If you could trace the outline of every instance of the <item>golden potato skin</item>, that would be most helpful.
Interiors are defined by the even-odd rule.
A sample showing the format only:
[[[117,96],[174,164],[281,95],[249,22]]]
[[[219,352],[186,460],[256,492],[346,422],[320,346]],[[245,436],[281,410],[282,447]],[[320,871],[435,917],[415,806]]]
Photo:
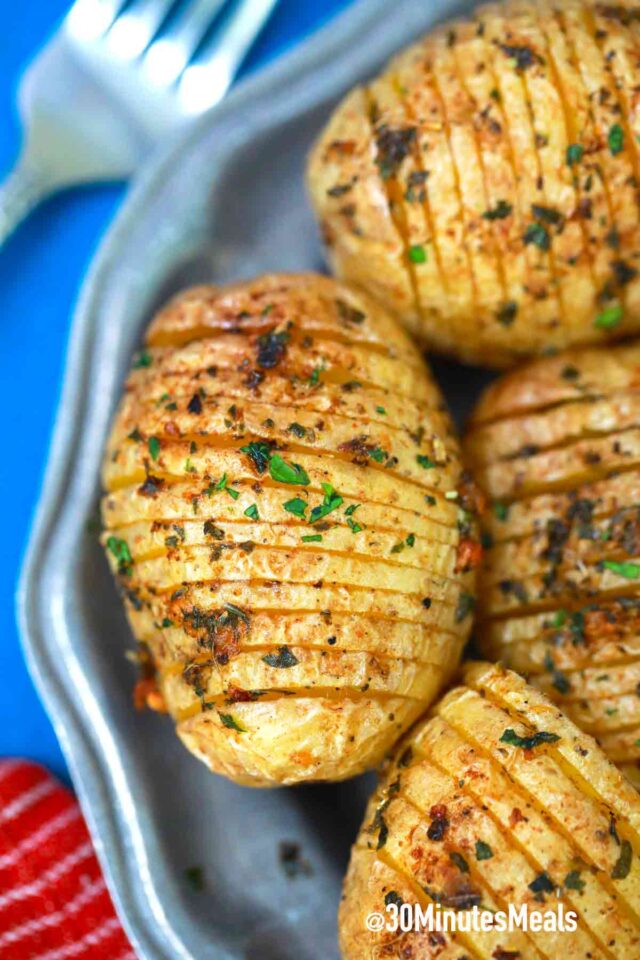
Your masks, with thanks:
[[[441,26],[393,59],[379,78],[352,91],[337,108],[311,152],[307,181],[331,266],[339,277],[363,287],[396,313],[414,335],[429,347],[467,362],[502,368],[547,350],[614,340],[640,328],[640,146],[640,105],[636,78],[640,65],[640,21],[631,2],[606,4],[590,0],[512,0],[478,7],[471,19]]]
[[[530,960],[558,956],[581,960],[605,957],[626,960],[640,953],[640,842],[640,797],[589,736],[583,733],[546,698],[517,675],[499,666],[468,662],[460,686],[450,691],[398,745],[368,808],[352,853],[339,912],[340,942],[343,960],[459,960],[463,957],[484,960]],[[505,910],[509,904],[529,910],[576,911],[578,918],[576,932],[525,931],[448,932],[444,931],[372,932],[366,926],[367,915],[405,902],[426,908],[431,902],[459,912],[470,909]]]
[[[103,544],[122,589],[127,612],[146,670],[137,698],[171,713],[182,741],[213,770],[243,784],[264,786],[346,778],[376,764],[428,705],[456,667],[470,625],[479,545],[473,531],[474,493],[461,471],[459,449],[442,398],[420,355],[401,328],[374,301],[328,278],[312,275],[268,276],[226,287],[201,287],[179,295],[154,318],[128,379],[104,457]]]
[[[556,701],[573,721],[596,738],[612,760],[640,786],[640,348],[635,343],[613,347],[576,350],[533,363],[494,382],[479,401],[464,442],[467,461],[490,503],[483,517],[487,550],[480,577],[477,634],[482,655],[517,670]]]

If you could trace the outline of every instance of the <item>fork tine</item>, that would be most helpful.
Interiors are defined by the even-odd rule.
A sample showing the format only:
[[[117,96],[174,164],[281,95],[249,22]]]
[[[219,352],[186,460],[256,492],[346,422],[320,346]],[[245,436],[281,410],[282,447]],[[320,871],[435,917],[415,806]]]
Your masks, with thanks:
[[[120,58],[132,60],[141,55],[156,35],[174,4],[176,0],[135,0],[114,22],[107,37],[107,43],[114,54]]]
[[[222,30],[207,43],[198,62],[186,68],[179,85],[178,92],[181,108],[188,113],[199,113],[215,105],[226,93],[250,48],[279,0],[241,0]]]
[[[107,31],[114,21],[120,10],[124,6],[125,0],[76,0],[65,18],[65,28],[78,40],[87,42],[95,40]]]
[[[186,67],[213,20],[225,4],[226,0],[192,0],[179,17],[176,23],[171,25],[165,35],[155,40],[148,49],[144,58],[144,68],[150,80],[160,86],[168,86],[175,82]]]

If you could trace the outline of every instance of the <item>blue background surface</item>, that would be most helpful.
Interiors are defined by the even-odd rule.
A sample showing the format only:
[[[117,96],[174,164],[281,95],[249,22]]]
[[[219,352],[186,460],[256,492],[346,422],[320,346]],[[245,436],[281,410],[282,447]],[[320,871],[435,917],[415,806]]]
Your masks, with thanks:
[[[107,185],[67,192],[47,202],[24,223],[0,252],[0,377],[2,404],[7,415],[2,428],[6,451],[0,470],[0,501],[2,508],[0,551],[0,756],[24,756],[47,764],[53,771],[66,778],[66,766],[52,728],[27,673],[17,634],[14,599],[16,580],[44,470],[52,424],[59,396],[71,314],[81,283],[94,252],[125,194],[124,185]],[[0,1],[0,177],[11,168],[21,140],[15,102],[19,74],[70,5],[64,0],[29,0],[28,6],[9,0]],[[349,0],[282,0],[246,62],[241,76],[262,66],[347,6]]]

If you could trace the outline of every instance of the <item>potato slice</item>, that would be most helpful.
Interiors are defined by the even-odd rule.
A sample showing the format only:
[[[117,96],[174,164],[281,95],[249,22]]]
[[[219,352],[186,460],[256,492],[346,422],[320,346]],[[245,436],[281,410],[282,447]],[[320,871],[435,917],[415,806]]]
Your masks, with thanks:
[[[211,768],[247,785],[265,786],[349,777],[380,761],[393,743],[431,702],[455,670],[470,629],[475,601],[475,571],[481,556],[475,515],[482,501],[463,469],[447,409],[416,347],[376,302],[338,282],[306,274],[264,277],[226,287],[200,287],[177,296],[152,322],[114,421],[103,464],[102,543],[121,590],[143,673],[134,698],[171,714],[180,737]],[[337,152],[361,149],[341,141]]]
[[[337,275],[368,289],[382,303],[387,303],[402,315],[411,329],[419,329],[420,323],[415,296],[406,262],[405,245],[390,212],[386,188],[376,164],[376,150],[369,112],[370,104],[364,88],[356,88],[340,104],[311,152],[307,176],[316,198],[316,210],[329,259]]]
[[[145,477],[139,485],[118,489],[105,496],[102,503],[104,527],[115,529],[140,521],[167,524],[198,521],[202,523],[215,518],[221,523],[245,523],[257,509],[260,522],[277,523],[294,518],[286,507],[296,496],[290,489],[264,486],[259,492],[246,480],[233,482],[233,487],[239,494],[237,498],[226,495],[216,496],[203,493],[203,484],[192,481],[176,482],[161,486],[156,496],[148,496]],[[416,488],[413,509],[381,503],[364,502],[355,496],[347,496],[342,485],[339,492],[344,499],[340,509],[331,514],[332,523],[345,525],[357,536],[357,526],[382,532],[392,530],[398,534],[397,539],[404,539],[412,533],[438,543],[459,545],[461,535],[455,524],[461,512],[454,502],[430,496],[428,503],[422,492]],[[314,506],[322,501],[324,492],[319,484],[305,493]],[[181,537],[181,532],[171,529],[165,535]],[[366,492],[351,484],[351,490],[357,494]]]
[[[386,355],[366,345],[355,345],[319,338],[291,338],[288,342],[276,373],[299,386],[300,381],[310,384],[315,370],[321,371],[323,382],[339,383],[345,390],[353,389],[354,383],[388,391],[395,396],[406,397],[435,408],[443,401],[434,381],[425,380],[418,361],[414,364],[395,355],[392,346]],[[169,382],[175,390],[176,377],[184,383],[192,377],[198,377],[205,388],[213,383],[220,372],[223,377],[243,372],[245,384],[255,390],[257,385],[264,385],[263,371],[255,366],[260,346],[258,335],[242,339],[233,334],[224,334],[218,337],[195,341],[178,348],[148,348],[140,354],[127,380],[127,389],[135,390],[141,387],[159,395],[168,392]]]

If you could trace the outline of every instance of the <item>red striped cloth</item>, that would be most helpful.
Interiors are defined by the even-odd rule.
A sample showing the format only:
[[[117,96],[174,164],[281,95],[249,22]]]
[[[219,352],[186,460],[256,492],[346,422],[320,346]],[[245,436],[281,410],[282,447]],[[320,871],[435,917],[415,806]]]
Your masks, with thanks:
[[[1,760],[0,765],[0,959],[5,960],[137,960],[116,916],[80,809],[72,794],[64,788],[42,767],[25,761]]]

